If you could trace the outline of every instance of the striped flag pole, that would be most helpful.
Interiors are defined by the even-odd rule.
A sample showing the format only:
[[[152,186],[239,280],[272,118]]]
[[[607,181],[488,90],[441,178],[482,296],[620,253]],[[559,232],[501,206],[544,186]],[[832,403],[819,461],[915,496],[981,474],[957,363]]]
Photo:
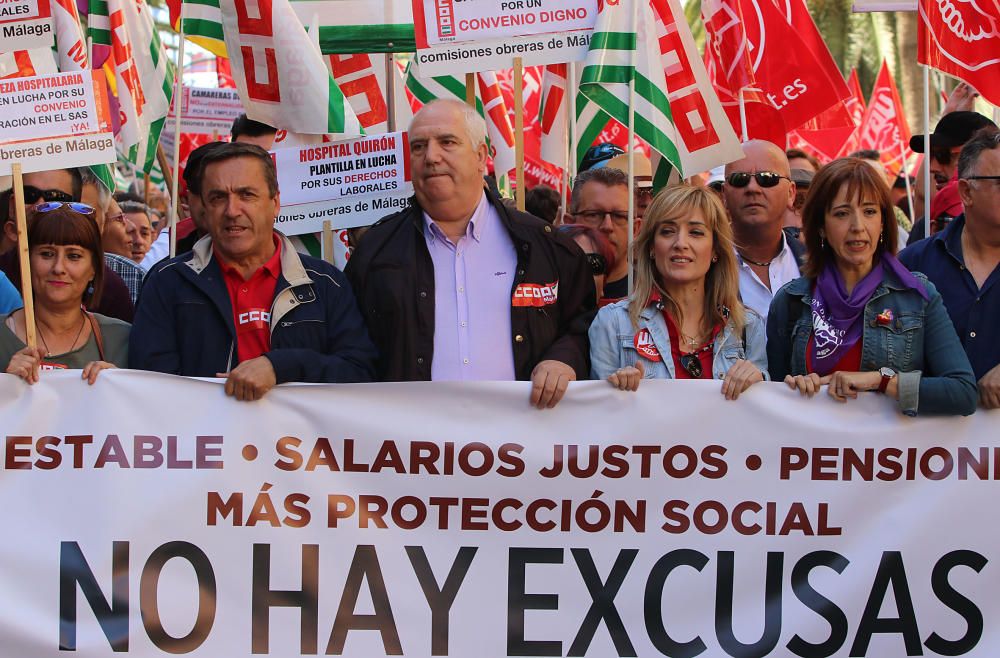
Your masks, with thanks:
[[[179,39],[177,53],[177,60],[176,89],[174,97],[175,121],[174,132],[173,165],[171,192],[171,202],[169,244],[169,255],[172,259],[176,254],[177,224],[179,220],[179,165],[181,134],[181,110],[183,99],[183,73],[185,46],[185,37],[183,16],[186,3],[183,3],[180,8],[181,18],[179,22]]]

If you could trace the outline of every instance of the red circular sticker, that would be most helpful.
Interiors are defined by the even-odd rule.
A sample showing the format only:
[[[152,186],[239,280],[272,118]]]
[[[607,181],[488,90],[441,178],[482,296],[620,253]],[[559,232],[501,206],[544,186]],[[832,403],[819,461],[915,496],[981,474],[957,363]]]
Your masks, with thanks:
[[[651,361],[661,361],[662,358],[654,342],[648,329],[644,328],[637,333],[634,338],[634,347],[641,356]]]

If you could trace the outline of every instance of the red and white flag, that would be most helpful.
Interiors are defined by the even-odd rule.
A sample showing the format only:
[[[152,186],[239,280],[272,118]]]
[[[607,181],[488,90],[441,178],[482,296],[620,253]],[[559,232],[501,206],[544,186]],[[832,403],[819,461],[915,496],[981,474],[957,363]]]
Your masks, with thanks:
[[[80,22],[78,9],[74,0],[52,0],[51,4],[52,14],[55,31],[55,40],[57,63],[60,71],[65,72],[83,70],[89,68],[89,57],[87,45],[87,40]]]
[[[973,87],[987,100],[1000,107],[1000,0],[920,0],[919,5],[918,44],[918,61],[963,80]]]
[[[0,54],[0,79],[38,76],[58,73],[52,52],[49,48],[37,48],[33,49],[8,52]]]
[[[865,102],[858,80],[856,70],[852,69],[847,85],[851,92],[850,97],[811,120],[801,128],[789,134],[789,148],[800,148],[814,154],[821,162],[825,163],[858,150],[858,135],[865,108]]]
[[[862,120],[859,135],[858,149],[872,149],[880,152],[882,163],[892,177],[899,175],[905,162],[909,160],[912,154],[908,145],[911,134],[895,83],[884,60],[882,65]]]
[[[706,52],[715,59],[717,84],[726,87],[737,102],[743,89],[744,101],[768,102],[779,114],[786,129],[797,128],[850,95],[802,0],[789,0],[780,6],[773,0],[705,0],[702,5],[702,15],[708,37]]]
[[[477,75],[480,97],[482,102],[494,164],[495,173],[498,180],[507,175],[516,165],[514,146],[515,137],[509,114],[497,76],[494,72],[481,72]]]
[[[565,166],[569,151],[568,137],[568,65],[564,63],[545,66],[542,81],[541,101],[538,116],[541,132],[541,144],[540,153],[542,160],[561,167]]]

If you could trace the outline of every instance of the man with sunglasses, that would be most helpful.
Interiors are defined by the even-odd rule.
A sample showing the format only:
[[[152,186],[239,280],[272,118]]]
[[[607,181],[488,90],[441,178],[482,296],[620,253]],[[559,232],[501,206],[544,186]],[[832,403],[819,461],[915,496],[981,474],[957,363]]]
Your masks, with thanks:
[[[981,130],[964,145],[958,160],[958,191],[964,206],[964,213],[950,221],[942,231],[905,249],[899,256],[900,261],[910,269],[924,273],[937,288],[967,354],[978,382],[980,403],[987,409],[1000,408],[1000,342],[997,331],[1000,326],[1000,131],[994,127]]]
[[[81,201],[84,189],[83,179],[80,168],[68,168],[27,173],[23,177],[23,184],[26,212],[29,216],[34,207],[45,202],[57,202],[68,203]],[[133,304],[126,283],[105,264],[103,291],[98,304],[87,310],[131,323],[134,313]],[[19,290],[21,285],[18,250],[14,248],[0,255],[0,269]],[[9,242],[16,246],[18,239],[13,195],[11,195],[8,210],[8,219],[4,226],[4,233]],[[103,215],[98,218],[95,213],[94,219],[101,228]]]
[[[726,165],[723,189],[723,200],[732,221],[739,267],[740,293],[744,304],[766,319],[773,295],[784,284],[799,277],[805,250],[803,245],[782,230],[786,211],[794,208],[796,187],[790,176],[790,169],[786,153],[773,143],[761,140],[750,140],[743,144],[744,158]]]

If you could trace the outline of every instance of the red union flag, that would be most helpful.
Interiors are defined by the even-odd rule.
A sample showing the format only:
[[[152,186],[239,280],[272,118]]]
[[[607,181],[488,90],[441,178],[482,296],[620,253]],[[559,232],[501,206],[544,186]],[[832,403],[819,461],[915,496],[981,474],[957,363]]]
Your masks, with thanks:
[[[918,61],[959,78],[971,85],[986,99],[995,105],[1000,105],[1000,0],[921,0],[919,4],[918,49]]]
[[[861,124],[858,148],[880,151],[882,163],[892,177],[898,176],[905,161],[911,154],[908,145],[911,134],[904,113],[896,86],[884,60]]]
[[[735,98],[741,90],[758,89],[756,97],[744,93],[744,99],[765,101],[778,110],[787,129],[797,128],[850,95],[801,0],[789,0],[780,6],[773,0],[705,0],[702,5],[702,15],[708,37],[706,49],[717,60],[717,82],[726,86]]]
[[[866,107],[865,101],[859,85],[856,70],[852,70],[851,75],[846,84],[851,91],[850,97],[811,120],[801,128],[789,134],[789,148],[801,148],[814,153],[819,160],[824,163],[858,150],[859,131]],[[845,113],[848,123],[844,124]]]

